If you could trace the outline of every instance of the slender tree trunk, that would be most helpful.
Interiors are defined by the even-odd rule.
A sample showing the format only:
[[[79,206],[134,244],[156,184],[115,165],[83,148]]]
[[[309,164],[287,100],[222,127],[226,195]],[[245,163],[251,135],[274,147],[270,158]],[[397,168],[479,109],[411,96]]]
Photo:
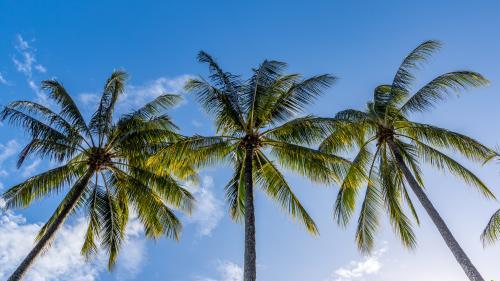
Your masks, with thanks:
[[[465,273],[471,281],[484,281],[483,277],[479,273],[457,241],[436,209],[416,180],[404,161],[404,160],[397,146],[392,140],[388,140],[388,144],[396,159],[396,160],[411,188],[428,214],[431,218],[443,238],[459,264],[463,269]]]
[[[73,188],[74,192],[69,200],[69,204],[64,206],[59,216],[55,220],[53,224],[46,230],[45,234],[41,237],[33,248],[18,267],[13,274],[9,277],[8,281],[15,281],[22,280],[30,267],[32,266],[35,260],[49,245],[54,238],[56,233],[63,224],[65,220],[77,204],[78,200],[83,194],[88,183],[93,173],[93,169],[89,169],[83,176],[76,184]]]
[[[254,209],[253,186],[253,180],[252,176],[253,168],[253,148],[247,148],[245,158],[245,171],[244,169],[245,191],[245,241],[244,264],[244,281],[256,281],[256,249],[255,226],[255,213]]]

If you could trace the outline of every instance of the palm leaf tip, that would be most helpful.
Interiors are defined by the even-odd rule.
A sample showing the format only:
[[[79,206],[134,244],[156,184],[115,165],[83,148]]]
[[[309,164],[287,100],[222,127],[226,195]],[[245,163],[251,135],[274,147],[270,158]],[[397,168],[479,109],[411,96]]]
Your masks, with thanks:
[[[497,210],[492,216],[489,221],[487,225],[483,231],[481,235],[481,241],[483,242],[483,246],[491,245],[492,244],[499,240],[500,240],[500,210]]]

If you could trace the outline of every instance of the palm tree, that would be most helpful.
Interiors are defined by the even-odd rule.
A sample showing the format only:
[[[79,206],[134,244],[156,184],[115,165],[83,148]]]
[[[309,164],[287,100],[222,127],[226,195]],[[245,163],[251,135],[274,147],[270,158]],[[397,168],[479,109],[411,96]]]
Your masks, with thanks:
[[[338,123],[337,128],[320,146],[321,152],[338,153],[351,151],[355,146],[359,149],[341,186],[335,205],[334,216],[339,224],[345,226],[354,212],[356,196],[362,185],[367,184],[364,200],[361,207],[356,234],[356,241],[359,249],[364,252],[370,251],[373,247],[375,233],[379,224],[379,212],[385,207],[394,230],[406,247],[413,248],[416,243],[410,219],[403,211],[403,203],[406,203],[418,224],[419,220],[407,188],[409,186],[435,224],[446,243],[470,280],[483,280],[425,193],[420,167],[420,161],[427,163],[441,170],[446,169],[467,183],[475,187],[486,197],[493,198],[494,196],[482,181],[474,174],[451,157],[446,152],[456,152],[473,161],[483,161],[491,156],[492,151],[477,141],[465,135],[431,125],[414,122],[409,119],[409,114],[415,112],[424,112],[454,92],[463,89],[485,85],[489,82],[478,73],[467,71],[450,72],[439,76],[411,95],[410,86],[414,80],[413,71],[433,53],[440,45],[437,41],[426,41],[413,50],[403,61],[397,72],[391,85],[381,85],[374,90],[374,100],[368,103],[365,111],[350,109],[339,112],[335,117]]]
[[[275,200],[294,218],[301,222],[311,234],[318,234],[318,228],[296,196],[278,168],[273,158],[282,166],[318,182],[331,182],[339,177],[343,167],[347,168],[348,160],[323,153],[302,145],[317,143],[327,135],[330,124],[328,120],[309,116],[292,119],[298,114],[320,94],[322,90],[334,82],[335,78],[329,75],[321,75],[303,79],[297,74],[283,74],[287,64],[281,62],[264,60],[253,72],[252,76],[245,81],[230,73],[223,71],[212,57],[201,51],[198,56],[199,61],[208,64],[213,84],[201,78],[190,80],[185,88],[196,95],[198,100],[207,111],[215,116],[217,135],[208,137],[202,136],[194,136],[164,149],[151,159],[152,163],[162,164],[164,157],[177,153],[183,157],[189,156],[191,163],[198,167],[228,161],[233,164],[234,174],[225,189],[231,217],[237,221],[244,220],[245,232],[244,267],[244,281],[256,281],[256,255],[254,197],[254,183],[258,185],[268,196]],[[337,172],[332,174],[329,169],[333,169]]]
[[[17,101],[4,108],[0,115],[2,120],[8,119],[11,124],[22,127],[32,139],[20,154],[18,163],[19,167],[29,155],[36,155],[61,163],[58,167],[34,176],[6,191],[3,195],[7,208],[28,207],[32,201],[46,196],[66,192],[65,196],[51,217],[41,229],[34,247],[8,280],[21,280],[35,260],[47,248],[66,219],[77,211],[83,209],[89,220],[81,253],[89,258],[98,251],[96,240],[104,247],[109,257],[108,266],[110,270],[115,263],[123,238],[129,215],[129,206],[133,208],[144,228],[146,236],[155,238],[165,234],[169,237],[178,238],[182,225],[171,208],[176,208],[189,213],[193,202],[190,193],[178,184],[177,180],[189,176],[189,167],[169,170],[171,166],[153,170],[145,165],[146,156],[160,147],[179,138],[175,131],[176,127],[163,111],[177,102],[180,97],[176,95],[163,95],[134,112],[123,116],[115,122],[112,118],[116,103],[123,90],[127,74],[116,70],[107,80],[98,108],[87,124],[75,103],[62,85],[56,80],[42,81],[42,88],[49,91],[50,98],[61,107],[58,114],[46,106],[30,101]]]

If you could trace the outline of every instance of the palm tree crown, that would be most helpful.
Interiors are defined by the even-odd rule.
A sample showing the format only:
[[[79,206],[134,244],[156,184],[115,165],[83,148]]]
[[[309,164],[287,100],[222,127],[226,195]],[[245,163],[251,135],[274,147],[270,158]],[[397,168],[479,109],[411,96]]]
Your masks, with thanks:
[[[109,268],[113,267],[122,242],[131,207],[143,226],[148,237],[158,237],[163,234],[177,239],[182,226],[171,208],[177,208],[188,213],[192,205],[192,196],[177,181],[191,175],[191,169],[187,167],[152,169],[145,165],[145,158],[160,147],[178,139],[176,128],[164,110],[179,101],[179,96],[166,94],[157,98],[143,107],[114,121],[113,114],[118,99],[124,88],[126,73],[116,70],[106,82],[98,108],[87,124],[75,103],[62,85],[55,80],[42,81],[42,87],[50,92],[49,97],[60,106],[60,111],[56,113],[46,106],[30,101],[17,101],[12,103],[2,111],[1,118],[23,128],[31,136],[31,141],[21,152],[18,163],[19,167],[29,155],[35,155],[55,161],[61,165],[30,178],[6,191],[3,195],[9,208],[29,206],[34,200],[53,194],[66,192],[65,197],[39,233],[37,247],[43,250],[53,238],[53,234],[69,215],[80,209],[84,210],[89,219],[81,254],[89,257],[98,250],[96,239],[100,242],[109,255]],[[33,260],[38,253],[31,252]]]
[[[454,152],[462,155],[469,160],[482,162],[490,156],[492,151],[477,141],[459,133],[427,124],[410,121],[409,114],[428,110],[438,102],[445,99],[454,91],[486,85],[488,81],[478,73],[467,71],[450,72],[439,76],[411,95],[410,87],[414,79],[413,71],[440,45],[435,41],[426,41],[420,45],[405,58],[395,76],[392,84],[379,86],[375,89],[373,101],[368,103],[365,111],[350,109],[339,112],[335,117],[338,123],[335,132],[325,139],[320,146],[321,151],[332,153],[350,152],[354,147],[358,150],[351,167],[343,181],[334,207],[334,217],[340,225],[347,225],[355,209],[356,198],[361,186],[367,185],[359,217],[356,233],[356,243],[361,251],[370,251],[374,244],[374,235],[379,225],[379,213],[384,208],[387,212],[394,230],[404,245],[411,248],[415,246],[416,242],[410,218],[405,214],[403,204],[406,203],[417,224],[419,219],[408,191],[408,184],[423,203],[431,208],[425,210],[435,211],[422,190],[423,182],[419,162],[425,162],[439,169],[446,169],[477,189],[487,197],[494,197],[485,184],[469,170],[444,152]],[[440,217],[443,231],[449,231]]]
[[[248,80],[244,81],[237,76],[222,70],[212,57],[201,51],[198,57],[199,61],[209,65],[211,83],[202,78],[190,80],[185,88],[195,94],[203,107],[215,116],[217,135],[211,137],[195,136],[179,142],[171,147],[164,148],[164,155],[179,154],[188,155],[194,166],[201,166],[227,160],[233,164],[234,173],[226,188],[226,196],[233,220],[241,220],[245,214],[245,226],[253,225],[253,182],[255,181],[267,195],[278,202],[293,218],[297,218],[311,233],[318,234],[318,228],[296,196],[271,157],[275,158],[280,165],[316,181],[329,183],[340,178],[339,174],[348,162],[342,158],[322,153],[316,150],[303,146],[319,142],[329,132],[330,120],[309,116],[294,118],[324,90],[336,80],[331,75],[321,75],[303,79],[299,74],[284,74],[286,63],[266,60],[259,65]],[[164,163],[161,152],[151,159],[153,163]],[[254,280],[255,276],[249,277],[245,268],[245,280]]]
[[[244,212],[244,190],[243,177],[245,161],[245,151],[250,148],[253,152],[254,175],[257,183],[270,197],[278,201],[293,217],[297,217],[311,233],[317,233],[317,227],[300,203],[274,162],[267,155],[274,156],[281,165],[318,182],[330,182],[340,178],[341,169],[348,164],[347,160],[333,155],[329,155],[300,145],[317,143],[328,133],[331,126],[330,120],[311,116],[307,116],[293,119],[297,114],[302,113],[305,107],[320,94],[322,89],[332,84],[336,79],[329,75],[321,75],[302,80],[298,74],[283,75],[286,63],[275,61],[264,61],[257,69],[253,69],[253,77],[243,82],[238,76],[222,71],[213,58],[201,51],[198,60],[209,64],[213,85],[201,78],[189,80],[185,88],[194,93],[204,108],[215,115],[218,136],[195,136],[182,140],[171,146],[166,147],[150,160],[150,163],[164,163],[164,155],[170,155],[175,150],[177,154],[190,155],[189,159],[198,167],[225,161],[230,161],[234,166],[234,175],[226,187],[227,197],[233,219],[239,219]],[[328,167],[334,167],[339,173],[331,173]]]

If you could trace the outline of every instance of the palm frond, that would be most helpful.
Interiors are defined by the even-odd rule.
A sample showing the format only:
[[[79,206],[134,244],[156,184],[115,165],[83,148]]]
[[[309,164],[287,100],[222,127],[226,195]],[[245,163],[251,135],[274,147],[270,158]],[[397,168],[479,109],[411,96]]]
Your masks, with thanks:
[[[268,196],[275,200],[282,206],[283,210],[287,211],[290,216],[299,220],[306,228],[309,232],[315,235],[319,234],[317,226],[312,219],[293,192],[283,176],[275,166],[261,151],[256,153],[255,161],[256,165],[255,174],[255,180]]]
[[[270,117],[263,117],[263,119],[270,120],[270,123],[274,124],[287,121],[298,114],[303,113],[305,107],[309,105],[323,93],[323,90],[331,86],[336,80],[334,76],[327,74],[319,75],[308,78],[293,84],[287,90],[282,92],[278,97],[274,105],[269,107],[269,113],[262,115]]]
[[[500,210],[497,210],[492,216],[489,221],[486,227],[483,231],[481,235],[481,239],[484,245],[490,244],[494,243],[500,239]]]
[[[61,110],[60,115],[67,120],[76,127],[77,127],[80,132],[85,133],[87,137],[91,138],[91,134],[83,116],[73,100],[61,83],[56,80],[46,80],[42,82],[42,89],[49,90],[50,92],[48,97],[52,99],[61,106]]]
[[[323,153],[317,150],[285,142],[278,142],[266,139],[264,143],[270,147],[270,153],[277,159],[281,166],[296,172],[301,175],[306,177],[313,181],[321,183],[339,183],[346,173],[350,163],[348,160],[341,157],[329,154]]]
[[[480,74],[475,72],[467,71],[457,71],[444,74],[434,79],[423,87],[412,96],[401,106],[401,110],[403,113],[418,112],[426,111],[434,106],[437,102],[445,99],[453,93],[457,93],[461,90],[465,90],[469,88],[484,86],[490,82]]]
[[[313,145],[324,139],[327,135],[333,131],[338,121],[331,118],[324,118],[312,116],[311,115],[294,119],[279,126],[271,129],[262,133],[262,135],[274,140],[297,144]]]
[[[146,120],[151,119],[160,115],[162,115],[163,111],[178,104],[182,99],[181,95],[173,94],[164,94],[159,96],[139,109],[130,114],[130,115],[134,116],[138,116]]]
[[[125,72],[121,71],[114,71],[111,75],[107,80],[105,84],[99,105],[96,111],[93,115],[89,123],[89,129],[95,133],[100,134],[100,144],[103,138],[102,134],[106,134],[109,130],[111,126],[112,118],[115,105],[119,97],[123,92],[125,88],[125,81],[128,76]]]
[[[397,94],[396,91],[400,93],[409,93],[409,88],[411,84],[415,79],[412,71],[418,68],[420,64],[428,60],[432,53],[440,47],[441,43],[433,40],[429,40],[422,43],[418,46],[411,52],[407,55],[401,64],[393,80],[391,88],[393,92],[393,95]]]
[[[81,176],[84,172],[85,166],[71,163],[55,168],[43,173],[31,177],[25,181],[10,188],[2,194],[2,198],[5,199],[7,208],[11,208],[26,207],[31,204],[32,201],[48,195],[60,192],[65,187],[69,186],[73,181]]]
[[[397,130],[401,132],[401,135],[410,137],[410,139],[418,140],[426,144],[439,148],[459,153],[470,160],[480,162],[482,163],[492,155],[495,155],[495,152],[478,141],[465,135],[445,129],[430,125],[413,122],[409,123],[404,122],[400,127],[402,128]]]
[[[453,174],[461,179],[466,183],[477,188],[479,192],[483,195],[488,198],[495,198],[494,194],[490,191],[488,187],[471,171],[463,166],[459,163],[450,157],[436,149],[433,148],[421,142],[414,140],[420,156],[422,157],[424,161],[437,168],[442,170],[447,169]]]

